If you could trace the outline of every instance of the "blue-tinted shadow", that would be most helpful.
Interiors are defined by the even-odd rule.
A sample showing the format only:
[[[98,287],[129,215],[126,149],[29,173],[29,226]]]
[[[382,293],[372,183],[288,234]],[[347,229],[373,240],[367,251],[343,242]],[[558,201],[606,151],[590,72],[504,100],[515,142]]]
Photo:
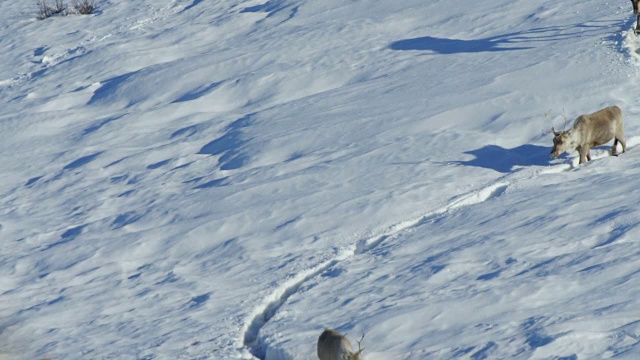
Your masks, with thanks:
[[[188,93],[173,101],[173,103],[185,102],[197,99],[211,92],[221,85],[224,81],[220,81],[203,86]]]
[[[117,216],[111,224],[113,229],[119,229],[125,226],[133,223],[137,221],[143,217],[143,215],[139,214],[134,211],[129,211],[124,213]]]
[[[240,168],[248,161],[248,157],[242,153],[241,149],[245,144],[246,141],[243,134],[245,128],[249,127],[253,122],[253,114],[249,114],[231,123],[225,130],[225,135],[222,136],[208,143],[201,148],[198,154],[223,155],[217,160],[221,170],[231,170]]]
[[[184,8],[180,13],[187,11],[196,6],[203,1],[201,0],[193,0],[193,2],[189,5]]]
[[[282,11],[290,7],[290,5],[285,4],[284,0],[270,0],[265,3],[261,5],[251,6],[244,9],[239,12],[242,13],[251,13],[262,12],[267,13],[266,18],[269,18]],[[282,23],[291,19],[298,13],[299,5],[291,8],[288,18],[281,22]]]
[[[515,166],[544,166],[549,165],[550,153],[551,147],[548,147],[526,144],[511,149],[507,149],[496,145],[488,145],[476,150],[469,151],[464,153],[475,156],[475,159],[467,161],[455,161],[454,163],[463,165],[487,168],[503,173],[507,173],[512,172]]]
[[[104,126],[110,123],[123,117],[125,115],[121,115],[119,116],[112,117],[105,119],[104,119],[93,125],[92,125],[84,130],[82,135],[86,135],[94,132],[98,130]]]
[[[91,98],[87,104],[90,105],[102,103],[107,101],[113,95],[116,90],[124,84],[129,81],[130,78],[139,71],[132,72],[117,76],[110,79],[102,82],[102,86],[96,90]]]
[[[68,164],[63,167],[63,170],[69,170],[78,168],[94,160],[101,154],[102,154],[102,151],[101,151],[78,159]]]
[[[53,247],[54,247],[68,243],[75,239],[75,238],[81,234],[86,225],[80,225],[82,226],[77,226],[69,229],[62,234],[61,233],[60,240],[59,240],[55,242],[44,247],[43,250],[47,250]]]
[[[395,50],[425,50],[432,51],[439,54],[473,53],[478,52],[507,51],[528,49],[531,47],[501,47],[505,43],[490,38],[486,39],[472,40],[447,39],[428,36],[417,38],[407,39],[394,42],[390,45],[390,49]]]
[[[573,39],[577,36],[583,36],[587,34],[603,34],[611,32],[611,27],[616,25],[623,26],[623,21],[591,21],[590,22],[530,29],[501,35],[478,39],[455,39],[426,36],[395,41],[389,45],[389,49],[408,51],[406,50],[429,51],[438,54],[470,53],[504,51],[509,51],[531,49],[531,45],[523,46],[518,44],[552,41],[567,40]]]
[[[190,301],[189,304],[189,308],[194,308],[199,307],[206,303],[210,298],[210,293],[206,293],[201,295],[193,297]]]

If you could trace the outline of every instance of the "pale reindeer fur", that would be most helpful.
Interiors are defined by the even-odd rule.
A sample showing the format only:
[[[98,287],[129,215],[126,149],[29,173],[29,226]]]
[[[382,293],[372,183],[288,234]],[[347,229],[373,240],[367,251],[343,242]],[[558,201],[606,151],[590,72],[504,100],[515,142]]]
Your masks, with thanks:
[[[618,142],[621,143],[623,152],[626,152],[626,143],[624,137],[624,130],[622,112],[618,106],[611,106],[593,113],[580,116],[576,119],[571,129],[558,132],[552,127],[554,145],[550,155],[555,158],[565,151],[577,150],[580,154],[580,164],[591,160],[590,148],[604,144],[610,141],[611,139],[615,139],[611,151],[612,155],[616,155],[616,147]]]
[[[358,343],[359,350],[355,353],[350,342],[345,336],[334,330],[326,328],[325,329],[318,339],[317,348],[317,354],[320,360],[360,360],[363,349],[360,348],[360,343],[361,339]]]

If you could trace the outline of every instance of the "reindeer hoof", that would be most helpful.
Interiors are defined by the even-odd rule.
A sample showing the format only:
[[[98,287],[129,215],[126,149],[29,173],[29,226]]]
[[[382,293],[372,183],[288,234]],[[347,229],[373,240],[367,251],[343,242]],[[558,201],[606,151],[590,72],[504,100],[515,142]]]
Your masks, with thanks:
[[[640,29],[634,29],[634,33],[635,35],[639,35],[640,33]]]

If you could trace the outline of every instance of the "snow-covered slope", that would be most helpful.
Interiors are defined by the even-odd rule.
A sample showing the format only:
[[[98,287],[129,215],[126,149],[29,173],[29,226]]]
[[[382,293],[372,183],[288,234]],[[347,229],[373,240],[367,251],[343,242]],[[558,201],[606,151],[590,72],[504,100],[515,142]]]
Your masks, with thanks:
[[[634,359],[640,357],[638,254],[640,156],[634,147],[640,142],[637,47],[630,4],[588,0],[483,1],[470,4],[440,0],[426,1],[262,0],[257,1],[99,0],[97,14],[34,20],[35,4],[20,1],[3,4],[0,32],[0,252],[0,356],[9,359],[314,359],[316,339],[326,325],[346,333],[355,341],[364,333],[365,359]],[[625,113],[628,153],[608,158],[605,146],[593,150],[595,161],[577,167],[575,153],[550,161],[550,126],[611,104],[619,104]]]

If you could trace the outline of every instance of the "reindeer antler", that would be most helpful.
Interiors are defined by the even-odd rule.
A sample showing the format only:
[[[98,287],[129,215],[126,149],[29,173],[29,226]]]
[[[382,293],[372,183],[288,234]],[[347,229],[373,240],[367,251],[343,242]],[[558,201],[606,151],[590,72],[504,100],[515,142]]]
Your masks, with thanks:
[[[364,348],[361,348],[361,343],[365,336],[364,332],[360,340],[357,341],[358,346],[358,350],[357,354],[361,354],[364,350]]]
[[[568,120],[565,114],[565,110],[563,109],[562,117],[564,118],[565,122],[563,126],[563,131],[567,130],[566,129],[566,126],[568,122]]]
[[[555,131],[555,129],[553,123],[549,117],[551,110],[548,110],[545,114],[545,119],[549,120],[550,124],[551,122],[552,128],[551,126],[551,130],[552,131],[544,132],[544,134],[552,134],[556,135],[559,133]]]

